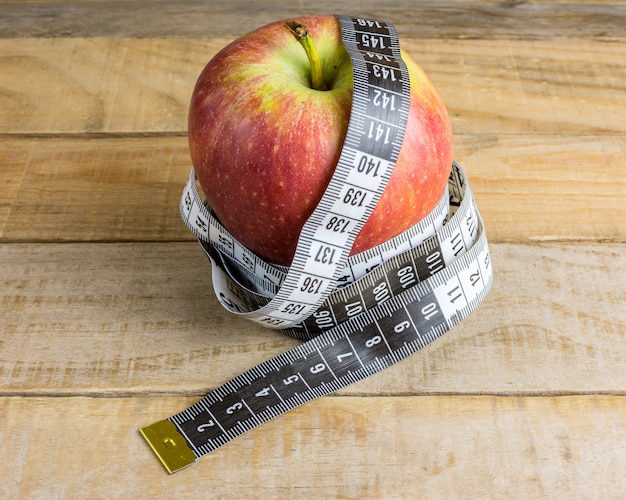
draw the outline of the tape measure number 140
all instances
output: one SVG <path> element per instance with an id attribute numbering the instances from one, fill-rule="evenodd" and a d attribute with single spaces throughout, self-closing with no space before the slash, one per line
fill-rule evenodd
<path id="1" fill-rule="evenodd" d="M 321 397 L 367 377 L 411 355 L 458 324 L 477 307 L 489 291 L 492 281 L 492 267 L 483 223 L 461 166 L 453 162 L 447 190 L 436 208 L 420 223 L 382 245 L 348 258 L 351 245 L 385 187 L 402 142 L 409 103 L 408 73 L 401 59 L 397 34 L 392 24 L 337 15 L 341 26 L 342 40 L 351 57 L 355 81 L 350 122 L 338 165 L 324 197 L 303 229 L 292 266 L 284 268 L 263 261 L 235 240 L 213 215 L 198 193 L 193 169 L 180 202 L 181 217 L 196 236 L 212 264 L 213 285 L 218 299 L 228 310 L 306 341 L 302 344 L 235 377 L 181 413 L 141 429 L 141 433 L 168 471 L 172 474 L 251 429 L 317 397 Z M 351 186 L 360 186 L 369 193 L 370 204 L 359 217 L 331 266 L 320 267 L 311 256 L 328 242 L 320 226 L 333 227 L 319 222 L 355 216 L 342 213 L 341 203 L 336 203 L 349 177 Z M 379 115 L 385 111 L 366 106 L 373 89 L 390 89 L 383 72 L 372 70 L 382 64 L 398 74 L 396 89 L 400 106 L 393 117 Z M 373 186 L 357 175 L 359 157 L 374 155 L 388 168 L 381 183 Z M 372 151 L 366 139 L 368 123 L 384 121 L 392 131 L 388 147 Z M 362 43 L 374 36 L 383 41 L 379 44 Z"/>

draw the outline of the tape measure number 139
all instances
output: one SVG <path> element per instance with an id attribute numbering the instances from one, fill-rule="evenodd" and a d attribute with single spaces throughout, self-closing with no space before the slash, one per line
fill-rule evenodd
<path id="1" fill-rule="evenodd" d="M 385 187 L 402 142 L 409 103 L 408 74 L 400 56 L 398 37 L 392 24 L 337 15 L 341 26 L 342 40 L 352 59 L 355 84 L 350 122 L 338 165 L 324 197 L 303 229 L 292 267 L 285 268 L 267 263 L 239 244 L 213 216 L 197 190 L 193 170 L 180 201 L 181 215 L 212 262 L 213 287 L 222 305 L 232 311 L 306 341 L 302 344 L 235 377 L 181 413 L 141 429 L 144 438 L 169 472 L 174 473 L 247 431 L 317 397 L 321 397 L 367 377 L 411 355 L 452 328 L 473 311 L 488 293 L 492 282 L 492 269 L 483 223 L 461 166 L 454 162 L 447 189 L 436 209 L 417 225 L 380 246 L 348 258 L 351 245 Z M 368 108 L 369 90 L 389 85 L 370 71 L 371 58 L 381 61 L 371 43 L 362 44 L 373 36 L 385 40 L 377 46 L 388 66 L 402 75 L 397 88 L 401 110 L 383 118 L 393 132 L 389 147 L 373 149 L 367 140 L 367 124 L 380 119 L 381 111 Z M 371 204 L 358 217 L 332 265 L 321 268 L 311 263 L 315 249 L 327 244 L 320 222 L 355 216 L 342 213 L 337 200 L 349 177 L 351 185 L 361 186 L 370 193 Z M 382 181 L 374 186 L 355 175 L 360 155 L 375 155 L 386 165 Z"/>

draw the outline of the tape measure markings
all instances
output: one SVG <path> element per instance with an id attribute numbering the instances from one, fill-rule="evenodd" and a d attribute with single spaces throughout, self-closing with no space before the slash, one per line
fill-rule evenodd
<path id="1" fill-rule="evenodd" d="M 455 325 L 470 313 L 488 292 L 491 281 L 491 276 L 486 239 L 482 233 L 475 245 L 443 271 L 381 304 L 366 315 L 357 316 L 291 350 L 261 364 L 225 384 L 192 407 L 168 419 L 178 426 L 198 457 L 219 447 L 244 432 L 316 397 L 328 394 L 388 367 L 430 343 Z M 463 269 L 479 275 L 480 281 L 464 278 Z M 209 426 L 212 432 L 205 433 Z"/>
<path id="2" fill-rule="evenodd" d="M 306 339 L 322 330 L 314 325 L 323 324 L 327 328 L 345 320 L 347 316 L 357 314 L 375 306 L 386 293 L 397 294 L 418 280 L 423 280 L 442 269 L 473 243 L 477 234 L 477 224 L 478 214 L 470 191 L 463 188 L 457 191 L 462 198 L 460 205 L 448 222 L 439 231 L 405 252 L 399 252 L 394 244 L 390 246 L 397 250 L 383 261 L 369 259 L 364 261 L 360 267 L 352 268 L 353 272 L 362 271 L 356 280 L 337 290 L 308 318 L 299 326 L 299 330 L 291 330 L 290 335 Z M 233 274 L 237 267 L 229 267 L 222 263 L 214 272 L 225 272 L 228 276 L 223 280 L 233 280 L 233 283 L 215 287 L 216 295 L 224 299 L 226 307 L 237 310 L 254 309 L 262 305 L 265 299 L 247 284 L 243 284 Z M 451 176 L 450 187 L 456 190 L 455 186 L 464 182 L 459 165 L 455 163 L 452 169 L 460 175 Z M 335 321 L 330 322 L 330 314 Z M 244 301 L 236 306 L 239 300 Z M 371 296 L 369 301 L 365 295 Z M 374 258 L 381 254 L 375 253 Z"/>
<path id="3" fill-rule="evenodd" d="M 247 431 L 317 397 L 323 396 L 382 370 L 424 347 L 464 319 L 484 299 L 492 283 L 492 268 L 483 224 L 461 167 L 454 161 L 447 188 L 436 209 L 417 225 L 378 247 L 348 258 L 351 244 L 382 193 L 398 156 L 408 116 L 409 98 L 408 73 L 401 58 L 397 34 L 392 26 L 378 21 L 339 16 L 343 41 L 353 63 L 354 79 L 353 107 L 346 137 L 335 173 L 322 200 L 304 226 L 293 263 L 289 268 L 268 264 L 235 240 L 213 215 L 209 206 L 200 199 L 193 169 L 180 201 L 180 214 L 212 262 L 213 286 L 223 307 L 252 320 L 306 341 L 302 344 L 235 377 L 181 413 L 142 429 L 142 434 L 171 474 Z"/>
<path id="4" fill-rule="evenodd" d="M 208 244 L 218 249 L 238 267 L 238 274 L 244 273 L 249 280 L 257 284 L 258 292 L 270 296 L 275 295 L 286 274 L 286 269 L 263 261 L 234 239 L 212 215 L 206 205 L 201 199 L 195 184 L 195 174 L 192 170 L 181 201 L 180 209 L 183 220 L 188 227 L 196 236 L 206 252 Z M 401 251 L 415 247 L 437 232 L 450 217 L 448 189 L 456 188 L 456 184 L 450 183 L 436 208 L 417 224 L 394 238 L 378 246 L 350 257 L 347 264 L 338 280 L 337 286 L 342 287 L 364 275 L 368 270 Z M 211 233 L 220 235 L 209 238 L 208 229 L 203 233 L 198 230 L 197 218 L 207 221 L 211 228 Z M 193 210 L 188 209 L 193 206 Z"/>
<path id="5" fill-rule="evenodd" d="M 413 286 L 369 309 L 367 313 L 355 316 L 301 345 L 253 368 L 216 390 L 191 408 L 169 419 L 192 446 L 195 456 L 199 457 L 218 448 L 240 434 L 312 399 L 327 394 L 377 372 L 415 352 L 440 336 L 468 315 L 484 297 L 489 289 L 492 277 L 487 242 L 470 190 L 459 189 L 461 207 L 468 205 L 472 220 L 476 219 L 475 242 L 464 252 L 454 252 L 452 261 Z M 393 260 L 408 257 L 403 253 L 369 273 L 365 279 L 371 281 L 376 273 L 386 266 L 394 267 Z M 458 186 L 466 186 L 460 169 L 456 166 Z M 425 246 L 438 252 L 441 247 L 430 240 Z M 445 228 L 450 235 L 462 233 Z M 337 294 L 344 294 L 348 291 L 342 288 Z M 416 275 L 419 266 L 413 263 Z M 453 218 L 464 212 L 460 209 Z M 458 220 L 469 221 L 469 216 Z"/>
<path id="6" fill-rule="evenodd" d="M 209 242 L 221 251 L 257 275 L 265 275 L 279 282 L 286 271 L 262 260 L 244 246 L 238 243 L 235 239 L 217 220 L 210 212 L 200 198 L 196 185 L 195 172 L 192 170 L 181 199 L 179 208 L 182 219 L 199 241 Z"/>

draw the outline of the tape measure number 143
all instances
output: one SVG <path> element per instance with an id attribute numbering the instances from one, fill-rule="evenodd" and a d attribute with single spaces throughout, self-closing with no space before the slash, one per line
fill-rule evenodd
<path id="1" fill-rule="evenodd" d="M 392 24 L 337 15 L 341 26 L 342 40 L 352 60 L 355 85 L 349 126 L 338 164 L 324 196 L 303 229 L 292 265 L 288 269 L 265 262 L 236 241 L 212 214 L 209 205 L 199 196 L 193 169 L 180 201 L 181 216 L 211 260 L 213 285 L 220 303 L 232 312 L 304 340 L 302 344 L 235 377 L 180 413 L 139 430 L 169 473 L 174 473 L 247 431 L 313 399 L 327 395 L 393 365 L 443 335 L 470 314 L 486 296 L 492 283 L 492 269 L 484 226 L 462 168 L 454 161 L 446 191 L 437 207 L 418 224 L 384 244 L 348 258 L 351 245 L 385 187 L 401 146 L 408 113 L 409 94 L 408 73 L 401 59 L 397 34 Z M 376 89 L 397 92 L 399 106 L 392 112 L 366 105 Z M 338 203 L 347 186 L 360 188 L 369 201 L 358 215 L 349 204 Z M 373 147 L 367 139 L 369 123 L 386 123 L 390 139 L 385 147 Z M 370 177 L 359 175 L 359 158 L 375 158 L 381 164 L 380 181 L 373 185 Z M 356 220 L 339 245 L 329 220 Z M 380 70 L 381 64 L 400 75 L 392 88 Z M 315 255 L 332 245 L 337 258 L 315 260 Z M 374 38 L 381 40 L 379 44 L 363 43 Z"/>

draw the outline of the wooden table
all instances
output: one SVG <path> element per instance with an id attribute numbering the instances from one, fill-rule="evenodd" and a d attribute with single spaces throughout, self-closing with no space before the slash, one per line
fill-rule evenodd
<path id="1" fill-rule="evenodd" d="M 626 498 L 626 6 L 619 0 L 500 2 L 486 0 L 342 2 L 319 0 L 309 6 L 272 0 L 252 2 L 45 0 L 19 3 L 4 0 L 0 2 L 0 417 L 0 498 L 575 498 Z M 466 169 L 487 227 L 496 280 L 489 297 L 467 320 L 421 352 L 367 380 L 303 406 L 244 435 L 181 472 L 169 477 L 142 439 L 137 429 L 180 411 L 237 374 L 296 345 L 297 341 L 231 316 L 218 305 L 210 286 L 210 265 L 178 216 L 178 201 L 190 167 L 186 136 L 186 110 L 197 75 L 213 54 L 232 39 L 265 23 L 312 12 L 359 14 L 395 22 L 404 48 L 426 69 L 447 103 L 455 131 L 456 157 Z"/>

